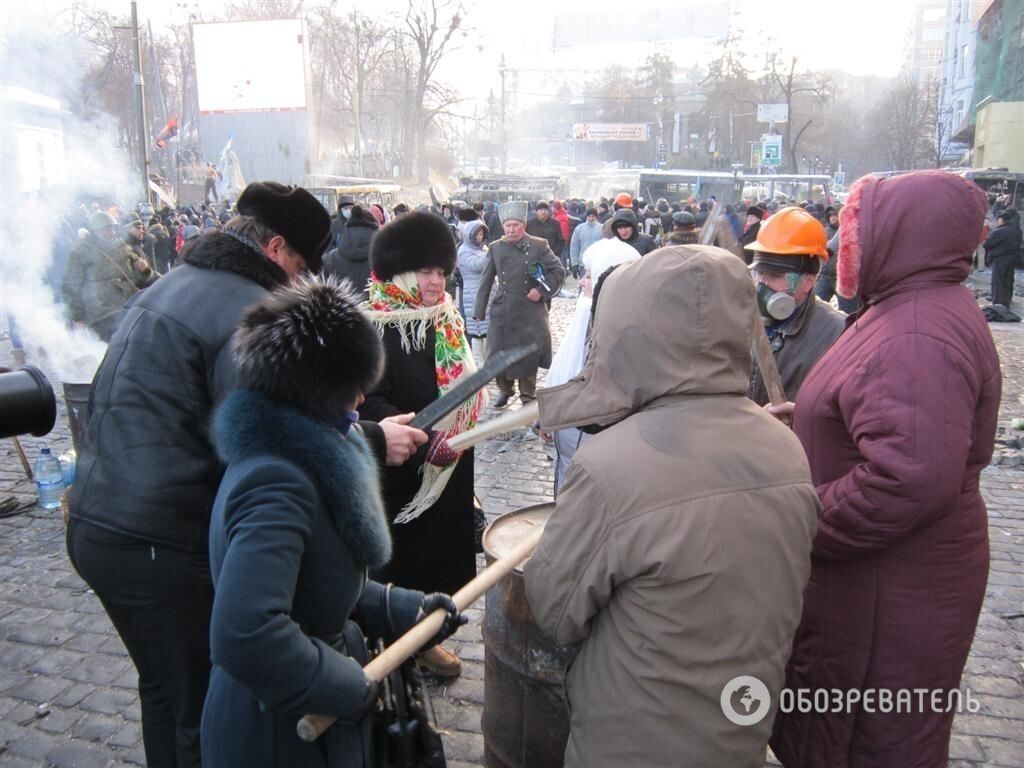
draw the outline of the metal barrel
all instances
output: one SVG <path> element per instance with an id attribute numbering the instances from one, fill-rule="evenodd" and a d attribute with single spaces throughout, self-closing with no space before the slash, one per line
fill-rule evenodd
<path id="1" fill-rule="evenodd" d="M 50 432 L 56 420 L 56 402 L 52 386 L 42 371 L 32 366 L 24 366 L 19 370 L 0 372 L 0 437 L 14 437 L 25 434 L 41 437 Z"/>
<path id="2" fill-rule="evenodd" d="M 485 645 L 485 703 L 482 721 L 486 765 L 490 768 L 553 768 L 562 766 L 569 733 L 569 715 L 563 687 L 564 674 L 572 650 L 557 644 L 541 632 L 534 620 L 526 599 L 523 573 L 520 567 L 508 575 L 487 593 L 482 631 Z M 533 525 L 547 520 L 554 508 L 554 503 L 530 507 L 501 516 L 488 527 L 483 540 L 487 563 L 493 562 L 501 556 L 503 547 L 516 544 Z"/>
<path id="3" fill-rule="evenodd" d="M 83 450 L 87 444 L 88 406 L 91 383 L 63 383 L 62 388 L 73 445 L 77 456 L 81 457 Z"/>

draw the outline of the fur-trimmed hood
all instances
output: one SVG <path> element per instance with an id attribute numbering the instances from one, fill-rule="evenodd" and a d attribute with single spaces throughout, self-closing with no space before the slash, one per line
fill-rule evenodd
<path id="1" fill-rule="evenodd" d="M 855 183 L 840 215 L 840 245 L 837 266 L 837 293 L 848 298 L 860 297 L 866 304 L 872 304 L 901 291 L 931 284 L 961 283 L 970 272 L 973 251 L 981 241 L 987 202 L 983 191 L 971 181 L 946 171 L 916 171 L 888 178 L 865 176 Z"/>
<path id="2" fill-rule="evenodd" d="M 354 429 L 343 436 L 336 430 L 294 408 L 276 403 L 264 395 L 246 390 L 236 390 L 226 398 L 215 414 L 213 428 L 214 445 L 222 461 L 229 464 L 261 456 L 273 456 L 294 464 L 309 477 L 354 558 L 366 567 L 377 567 L 386 563 L 391 557 L 391 540 L 380 492 L 380 484 L 376 460 L 362 436 Z"/>
<path id="3" fill-rule="evenodd" d="M 235 273 L 252 280 L 268 290 L 272 290 L 288 282 L 288 277 L 284 270 L 261 253 L 228 234 L 221 232 L 211 232 L 198 238 L 183 257 L 184 262 L 200 268 L 227 271 Z"/>

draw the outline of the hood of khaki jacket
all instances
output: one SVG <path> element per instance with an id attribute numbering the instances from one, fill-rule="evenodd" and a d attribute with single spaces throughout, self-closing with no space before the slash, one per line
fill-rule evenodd
<path id="1" fill-rule="evenodd" d="M 607 426 L 617 422 L 656 399 L 672 395 L 744 394 L 751 370 L 750 335 L 756 313 L 755 290 L 743 261 L 724 249 L 711 246 L 688 245 L 662 248 L 635 262 L 620 266 L 605 279 L 598 297 L 589 357 L 580 375 L 562 385 L 538 391 L 541 427 L 547 431 L 592 424 Z"/>

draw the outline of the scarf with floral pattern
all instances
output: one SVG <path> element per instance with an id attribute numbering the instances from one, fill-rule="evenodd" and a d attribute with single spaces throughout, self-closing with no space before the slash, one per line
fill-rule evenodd
<path id="1" fill-rule="evenodd" d="M 464 322 L 448 292 L 436 306 L 423 306 L 415 273 L 406 271 L 385 282 L 371 273 L 368 301 L 362 306 L 380 334 L 388 327 L 394 328 L 399 334 L 403 350 L 423 349 L 429 331 L 434 333 L 435 373 L 439 396 L 443 395 L 465 377 L 476 372 L 476 365 L 464 332 Z M 446 440 L 473 427 L 487 403 L 486 389 L 482 389 L 434 426 L 435 437 L 421 470 L 423 477 L 421 485 L 414 497 L 394 520 L 397 525 L 417 518 L 437 501 L 447 484 L 462 453 L 447 448 Z"/>

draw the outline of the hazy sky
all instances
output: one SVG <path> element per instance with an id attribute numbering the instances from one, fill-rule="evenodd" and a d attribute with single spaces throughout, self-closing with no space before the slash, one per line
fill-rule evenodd
<path id="1" fill-rule="evenodd" d="M 508 66 L 522 71 L 519 87 L 524 101 L 556 91 L 560 82 L 541 82 L 527 70 L 555 65 L 586 71 L 599 71 L 609 64 L 638 65 L 649 52 L 660 51 L 674 56 L 682 68 L 707 65 L 708 49 L 695 45 L 681 50 L 663 43 L 639 43 L 554 51 L 552 31 L 555 12 L 565 13 L 569 6 L 548 0 L 520 0 L 516 3 L 476 0 L 469 18 L 469 32 L 459 39 L 460 49 L 445 63 L 442 76 L 468 97 L 486 98 L 490 89 L 499 90 L 499 63 L 504 52 Z M 855 74 L 896 75 L 903 59 L 906 32 L 916 0 L 860 0 L 855 3 L 817 3 L 806 0 L 731 0 L 734 20 L 769 47 L 770 41 L 799 56 L 803 67 L 844 70 Z M 635 5 L 618 0 L 590 0 L 583 6 L 592 25 L 617 24 L 625 12 L 635 18 L 656 9 L 686 9 L 718 4 L 713 0 L 653 0 Z M 222 0 L 138 0 L 140 20 L 152 19 L 156 28 L 183 18 L 200 7 L 212 12 L 223 6 Z M 57 0 L 0 0 L 8 18 L 44 14 L 48 19 L 71 4 Z M 379 0 L 372 4 L 358 3 L 360 11 L 393 17 L 405 10 L 406 0 Z M 127 16 L 130 10 L 130 0 L 92 0 L 93 4 Z M 578 73 L 567 71 L 553 79 L 576 78 Z M 756 59 L 760 52 L 758 42 L 750 44 Z"/>

